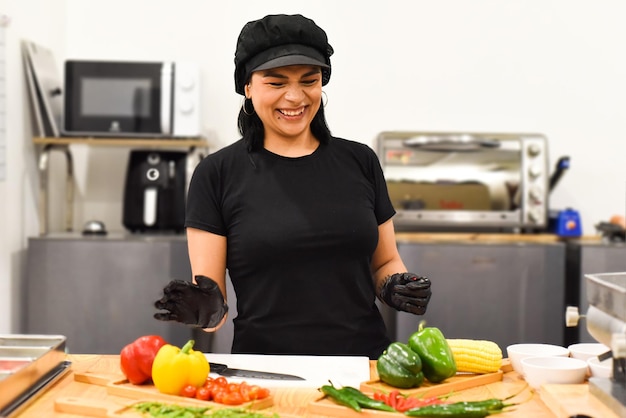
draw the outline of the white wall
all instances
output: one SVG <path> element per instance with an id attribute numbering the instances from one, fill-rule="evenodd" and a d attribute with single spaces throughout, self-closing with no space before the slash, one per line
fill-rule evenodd
<path id="1" fill-rule="evenodd" d="M 6 159 L 7 163 L 6 178 L 0 181 L 0 333 L 12 332 L 18 329 L 20 317 L 20 282 L 22 275 L 27 237 L 38 234 L 37 211 L 37 189 L 38 185 L 34 147 L 31 140 L 32 134 L 22 63 L 20 41 L 24 39 L 38 39 L 63 54 L 65 41 L 63 31 L 65 12 L 65 0 L 0 0 L 0 14 L 9 16 L 10 22 L 5 31 L 6 121 Z"/>
<path id="2" fill-rule="evenodd" d="M 551 195 L 551 207 L 559 210 L 570 206 L 582 212 L 584 233 L 595 233 L 593 225 L 615 213 L 625 214 L 626 180 L 624 107 L 621 102 L 626 95 L 626 55 L 622 53 L 626 30 L 621 18 L 626 15 L 626 3 L 619 0 L 584 1 L 552 0 L 499 1 L 495 0 L 391 1 L 387 2 L 323 1 L 281 6 L 255 1 L 225 2 L 152 0 L 134 1 L 112 0 L 105 2 L 67 0 L 66 46 L 67 57 L 121 59 L 193 59 L 200 63 L 204 80 L 204 129 L 216 149 L 237 139 L 236 116 L 240 101 L 233 88 L 233 57 L 236 38 L 243 23 L 270 13 L 304 13 L 325 28 L 337 53 L 332 57 L 333 72 L 330 84 L 325 89 L 329 98 L 327 113 L 332 133 L 371 144 L 382 130 L 531 131 L 548 135 L 552 168 L 561 155 L 571 156 L 571 167 Z M 106 218 L 107 223 L 120 228 L 121 192 L 114 188 L 104 196 L 100 187 L 88 188 L 82 216 Z M 128 149 L 107 152 L 108 163 L 90 169 L 89 178 L 107 178 L 122 185 Z M 92 151 L 89 156 L 95 160 L 106 157 Z M 104 175 L 115 165 L 115 177 Z"/>
<path id="3" fill-rule="evenodd" d="M 561 155 L 571 156 L 571 166 L 550 197 L 552 209 L 571 207 L 581 211 L 584 234 L 595 234 L 594 225 L 614 214 L 625 214 L 626 180 L 626 106 L 626 55 L 624 51 L 626 3 L 620 0 L 577 1 L 563 0 L 439 0 L 412 0 L 376 2 L 322 0 L 308 3 L 279 5 L 256 1 L 158 0 L 6 0 L 21 22 L 19 32 L 31 34 L 40 43 L 49 45 L 58 52 L 59 68 L 64 58 L 137 59 L 193 59 L 201 64 L 203 80 L 203 129 L 215 150 L 237 139 L 236 116 L 241 100 L 233 88 L 233 59 L 236 37 L 244 23 L 270 13 L 303 13 L 325 28 L 335 49 L 331 82 L 325 89 L 329 100 L 326 110 L 333 134 L 373 145 L 377 134 L 385 130 L 540 132 L 548 135 L 552 168 Z M 13 97 L 12 135 L 23 142 L 9 145 L 11 180 L 0 184 L 0 192 L 21 206 L 2 204 L 0 220 L 2 235 L 10 237 L 10 247 L 0 252 L 0 298 L 5 297 L 6 277 L 16 278 L 13 254 L 23 250 L 26 237 L 36 233 L 37 221 L 32 200 L 32 166 L 34 157 L 29 144 L 21 98 Z M 91 217 L 105 220 L 110 230 L 121 230 L 121 196 L 128 148 L 96 149 L 76 150 L 82 180 L 77 198 L 75 228 Z M 50 218 L 52 230 L 62 230 L 62 215 L 56 206 Z M 2 311 L 6 305 L 0 300 L 0 332 L 8 327 Z M 14 33 L 9 51 L 13 58 L 17 55 Z M 57 176 L 55 186 L 63 194 L 62 176 Z M 15 63 L 11 74 L 22 82 Z M 42 17 L 34 18 L 34 9 L 43 9 Z M 23 87 L 12 87 L 13 94 L 22 94 Z M 8 219 L 20 219 L 17 225 Z"/>

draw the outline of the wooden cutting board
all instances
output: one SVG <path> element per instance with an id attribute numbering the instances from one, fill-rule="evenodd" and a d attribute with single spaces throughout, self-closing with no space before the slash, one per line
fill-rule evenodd
<path id="1" fill-rule="evenodd" d="M 470 388 L 500 381 L 503 379 L 503 373 L 501 369 L 499 372 L 484 374 L 459 374 L 447 379 L 443 382 L 435 384 L 427 381 L 420 387 L 407 389 L 400 389 L 389 385 L 377 379 L 365 382 L 360 385 L 360 390 L 366 393 L 381 392 L 390 392 L 394 390 L 398 390 L 403 394 L 407 395 L 432 397 L 444 395 Z"/>
<path id="2" fill-rule="evenodd" d="M 78 415 L 84 417 L 119 418 L 144 418 L 147 416 L 137 411 L 132 408 L 133 405 L 145 402 L 154 402 L 154 400 L 135 400 L 128 402 L 117 402 L 110 400 L 101 400 L 76 397 L 61 397 L 56 399 L 54 405 L 55 411 L 60 412 Z M 175 402 L 160 402 L 164 404 L 171 404 L 179 406 L 186 406 L 197 407 L 198 405 L 183 400 Z M 205 403 L 204 407 L 214 409 Z"/>
<path id="3" fill-rule="evenodd" d="M 578 415 L 586 415 L 596 418 L 620 418 L 615 413 L 589 392 L 589 384 L 545 384 L 539 390 L 540 398 L 557 418 L 566 418 Z"/>
<path id="4" fill-rule="evenodd" d="M 159 392 L 157 388 L 153 385 L 135 385 L 125 380 L 110 383 L 106 386 L 108 394 L 123 397 L 134 399 L 148 399 L 173 403 L 183 400 L 197 406 L 209 406 L 216 409 L 219 408 L 232 407 L 232 405 L 226 405 L 214 402 L 166 394 Z M 259 400 L 248 402 L 237 406 L 257 410 L 267 408 L 273 405 L 273 399 L 271 395 L 269 397 Z"/>
<path id="5" fill-rule="evenodd" d="M 106 400 L 91 399 L 76 397 L 61 397 L 56 399 L 54 405 L 55 411 L 89 417 L 116 418 L 114 417 L 140 418 L 145 416 L 132 408 L 132 405 L 142 402 L 142 400 L 122 403 Z M 182 402 L 177 404 L 184 406 Z"/>
<path id="6" fill-rule="evenodd" d="M 153 384 L 139 385 L 134 385 L 124 378 L 120 378 L 119 374 L 109 375 L 85 373 L 75 373 L 74 378 L 76 381 L 105 386 L 109 395 L 139 400 L 155 401 L 173 403 L 184 403 L 185 405 L 206 406 L 216 409 L 221 408 L 232 407 L 232 406 L 214 402 L 161 393 Z M 271 395 L 264 399 L 244 403 L 238 406 L 255 410 L 264 409 L 273 406 L 273 398 Z"/>
<path id="7" fill-rule="evenodd" d="M 458 374 L 448 379 L 441 383 L 435 384 L 426 381 L 420 388 L 404 389 L 395 388 L 377 379 L 361 383 L 359 388 L 362 392 L 370 394 L 374 392 L 390 392 L 393 390 L 399 390 L 402 394 L 414 396 L 423 396 L 427 397 L 445 395 L 457 392 L 466 389 L 500 381 L 503 379 L 503 370 L 497 372 L 486 374 Z M 312 402 L 308 406 L 308 411 L 314 414 L 347 418 L 353 417 L 374 418 L 381 417 L 397 418 L 403 416 L 401 413 L 397 413 L 364 409 L 359 413 L 347 407 L 339 405 L 330 399 L 323 398 Z"/>
<path id="8" fill-rule="evenodd" d="M 307 409 L 311 414 L 316 416 L 319 415 L 332 417 L 351 418 L 381 418 L 385 417 L 392 418 L 400 418 L 404 416 L 401 412 L 396 413 L 392 412 L 379 411 L 367 409 L 362 409 L 360 413 L 347 407 L 339 405 L 332 400 L 324 398 L 310 403 Z"/>

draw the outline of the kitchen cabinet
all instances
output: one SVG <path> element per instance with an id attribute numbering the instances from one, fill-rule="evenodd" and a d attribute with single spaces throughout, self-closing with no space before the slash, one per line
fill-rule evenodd
<path id="1" fill-rule="evenodd" d="M 194 331 L 179 323 L 164 323 L 153 319 L 154 301 L 161 297 L 163 287 L 172 279 L 188 279 L 191 275 L 185 237 L 181 235 L 119 234 L 86 237 L 76 233 L 60 233 L 30 238 L 23 287 L 23 333 L 63 334 L 68 338 L 68 350 L 73 353 L 116 354 L 126 344 L 142 335 L 157 334 L 180 346 L 191 336 L 196 339 L 196 347 L 206 352 L 230 353 L 233 331 L 232 319 L 237 315 L 236 298 L 229 278 L 227 284 L 229 319 L 215 334 Z M 429 325 L 439 327 L 448 338 L 490 339 L 498 343 L 502 349 L 515 342 L 542 342 L 563 344 L 565 300 L 565 244 L 557 241 L 537 242 L 504 242 L 451 240 L 442 242 L 418 241 L 399 234 L 398 247 L 409 270 L 429 277 L 433 284 L 433 295 L 426 314 L 421 317 L 395 311 L 379 304 L 391 338 L 402 341 L 415 331 L 421 318 Z"/>
<path id="2" fill-rule="evenodd" d="M 23 287 L 23 313 L 22 332 L 32 334 L 60 334 L 66 336 L 68 352 L 75 353 L 118 354 L 124 346 L 140 336 L 152 334 L 160 335 L 168 342 L 181 346 L 191 337 L 196 338 L 196 348 L 210 352 L 211 335 L 174 322 L 163 322 L 152 318 L 155 311 L 154 302 L 162 296 L 162 289 L 172 279 L 189 279 L 191 274 L 185 235 L 110 234 L 106 236 L 84 236 L 64 233 L 30 238 L 28 243 L 27 262 Z"/>
<path id="3" fill-rule="evenodd" d="M 124 147 L 152 149 L 186 148 L 190 156 L 197 151 L 206 150 L 208 145 L 205 139 L 178 139 L 156 138 L 79 138 L 75 137 L 67 138 L 45 138 L 35 137 L 32 142 L 39 147 L 38 154 L 39 186 L 39 200 L 38 211 L 40 230 L 40 236 L 48 233 L 49 200 L 48 191 L 49 163 L 51 151 L 58 151 L 64 154 L 66 161 L 65 208 L 65 232 L 73 232 L 74 177 L 74 166 L 70 145 L 83 145 L 99 147 Z M 199 159 L 204 155 L 200 152 Z"/>
<path id="4" fill-rule="evenodd" d="M 397 313 L 395 324 L 397 341 L 406 341 L 411 334 L 417 330 L 420 320 L 426 320 L 426 325 L 440 328 L 446 337 L 492 340 L 498 344 L 504 353 L 508 345 L 521 342 L 538 342 L 562 345 L 564 341 L 565 281 L 565 244 L 557 242 L 525 240 L 442 241 L 422 242 L 414 240 L 398 241 L 398 249 L 409 271 L 429 277 L 432 283 L 432 297 L 425 315 L 421 317 L 402 312 Z"/>
<path id="5" fill-rule="evenodd" d="M 598 240 L 575 240 L 567 243 L 567 265 L 566 276 L 567 280 L 566 293 L 566 305 L 578 306 L 580 315 L 586 314 L 588 307 L 585 278 L 586 274 L 611 273 L 622 272 L 626 271 L 626 244 L 622 242 L 609 242 Z M 566 329 L 566 342 L 570 344 L 580 342 L 598 342 L 588 333 L 585 319 L 581 317 L 577 327 Z"/>

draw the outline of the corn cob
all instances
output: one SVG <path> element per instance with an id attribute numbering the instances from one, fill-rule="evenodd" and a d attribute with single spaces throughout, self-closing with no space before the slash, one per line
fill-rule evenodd
<path id="1" fill-rule="evenodd" d="M 479 373 L 490 373 L 498 371 L 502 364 L 502 352 L 498 345 L 494 342 L 485 340 L 457 339 L 446 339 L 449 345 L 456 363 L 458 372 Z"/>

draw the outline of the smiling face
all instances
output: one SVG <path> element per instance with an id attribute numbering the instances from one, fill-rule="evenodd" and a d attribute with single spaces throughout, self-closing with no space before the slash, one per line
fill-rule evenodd
<path id="1" fill-rule="evenodd" d="M 296 142 L 306 145 L 315 139 L 311 135 L 310 124 L 321 106 L 322 83 L 322 73 L 318 66 L 295 65 L 253 72 L 249 83 L 245 87 L 246 97 L 251 98 L 256 113 L 263 123 L 265 134 L 265 146 L 271 143 Z"/>

